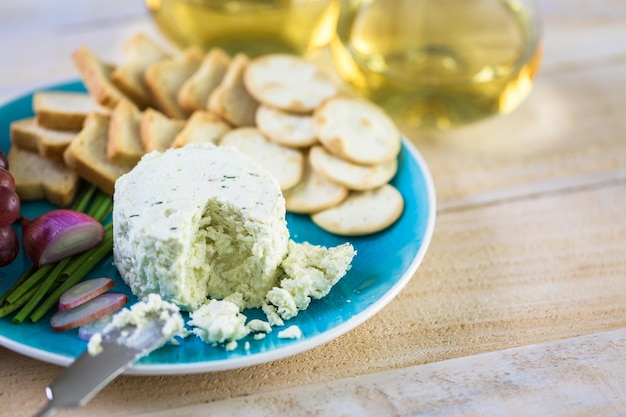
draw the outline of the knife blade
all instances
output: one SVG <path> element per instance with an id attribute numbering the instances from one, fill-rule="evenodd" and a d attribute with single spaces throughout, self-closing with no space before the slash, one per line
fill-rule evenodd
<path id="1" fill-rule="evenodd" d="M 48 403 L 34 417 L 49 417 L 61 408 L 77 408 L 83 406 L 116 377 L 123 372 L 136 361 L 162 345 L 173 336 L 163 330 L 167 322 L 167 317 L 158 316 L 140 327 L 126 326 L 121 328 L 115 327 L 102 334 L 101 348 L 100 352 L 94 355 L 87 350 L 82 354 L 51 383 L 46 388 Z"/>

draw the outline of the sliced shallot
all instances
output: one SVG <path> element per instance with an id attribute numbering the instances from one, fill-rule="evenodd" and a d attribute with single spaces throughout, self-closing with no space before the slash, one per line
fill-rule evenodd
<path id="1" fill-rule="evenodd" d="M 101 243 L 104 238 L 104 229 L 101 223 L 84 213 L 68 209 L 58 209 L 46 213 L 24 224 L 23 241 L 25 252 L 35 265 L 42 266 L 56 262 L 63 258 L 83 252 Z"/>
<path id="2" fill-rule="evenodd" d="M 59 311 L 52 316 L 50 323 L 53 330 L 59 332 L 69 330 L 86 324 L 98 319 L 119 309 L 126 303 L 128 298 L 125 294 L 113 293 L 104 293 L 78 306 L 68 310 Z"/>
<path id="3" fill-rule="evenodd" d="M 103 277 L 99 278 L 85 280 L 75 285 L 62 294 L 59 300 L 59 311 L 64 311 L 82 304 L 99 295 L 104 293 L 115 285 L 115 282 L 110 278 Z"/>

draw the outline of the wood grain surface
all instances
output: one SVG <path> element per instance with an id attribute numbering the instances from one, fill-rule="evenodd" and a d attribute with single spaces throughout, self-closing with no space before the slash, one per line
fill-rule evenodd
<path id="1" fill-rule="evenodd" d="M 538 345 L 532 345 L 423 365 L 276 391 L 265 392 L 232 399 L 145 414 L 135 417 L 192 417 L 219 416 L 242 417 L 272 417 L 277 415 L 302 416 L 368 416 L 411 415 L 448 417 L 474 415 L 500 415 L 569 416 L 576 409 L 579 416 L 599 416 L 618 415 L 626 406 L 626 398 L 623 393 L 626 376 L 617 364 L 626 364 L 623 352 L 626 347 L 626 328 L 615 331 L 600 333 Z"/>
<path id="2" fill-rule="evenodd" d="M 375 373 L 407 370 L 425 376 L 439 367 L 451 370 L 463 360 L 467 370 L 475 369 L 488 354 L 505 355 L 504 349 L 532 346 L 536 355 L 531 358 L 547 368 L 558 366 L 558 356 L 549 356 L 551 346 L 582 335 L 597 341 L 595 354 L 588 345 L 572 342 L 567 353 L 579 363 L 580 384 L 567 379 L 567 395 L 588 389 L 598 401 L 616 373 L 626 374 L 623 331 L 626 327 L 626 85 L 626 4 L 609 0 L 539 0 L 544 22 L 545 54 L 535 87 L 530 97 L 512 114 L 446 133 L 406 131 L 432 171 L 440 207 L 430 250 L 409 285 L 382 311 L 362 325 L 330 343 L 283 360 L 233 371 L 189 375 L 148 377 L 121 376 L 83 408 L 62 413 L 68 416 L 125 416 L 191 406 L 232 399 L 234 405 L 246 397 L 300 387 L 308 390 L 348 378 L 372 378 Z M 0 4 L 0 103 L 43 85 L 78 78 L 68 55 L 82 43 L 115 60 L 121 53 L 123 39 L 140 30 L 159 37 L 138 0 L 30 2 L 5 1 Z M 0 347 L 0 415 L 29 416 L 45 402 L 44 388 L 61 369 Z M 589 410 L 600 410 L 599 415 L 625 415 L 624 394 L 614 390 L 611 398 L 601 398 L 606 408 L 589 408 L 589 404 L 569 401 L 559 409 L 560 397 L 546 395 L 544 391 L 524 391 L 513 384 L 508 391 L 486 392 L 458 415 L 502 415 L 497 405 L 521 406 L 514 394 L 526 395 L 527 402 L 547 401 L 546 409 L 529 408 L 509 415 L 590 415 Z M 433 405 L 431 414 L 410 407 L 410 399 L 420 392 L 397 390 L 395 395 L 405 399 L 390 414 L 449 415 L 443 403 Z M 449 384 L 441 399 L 471 395 L 473 386 L 484 381 L 485 375 L 468 371 L 466 384 Z M 616 367 L 605 371 L 602 352 L 610 355 Z M 620 334 L 621 351 L 614 351 L 611 335 Z M 510 367 L 510 380 L 524 377 L 519 368 Z M 555 385 L 559 379 L 545 379 Z"/>

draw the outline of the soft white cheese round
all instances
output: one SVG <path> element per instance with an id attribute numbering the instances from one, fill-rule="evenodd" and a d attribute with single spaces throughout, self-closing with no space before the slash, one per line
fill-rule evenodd
<path id="1" fill-rule="evenodd" d="M 187 310 L 196 310 L 209 298 L 221 299 L 235 293 L 242 293 L 246 308 L 261 306 L 266 293 L 276 284 L 280 264 L 286 254 L 289 235 L 285 218 L 285 202 L 277 181 L 251 159 L 233 148 L 219 147 L 209 144 L 198 144 L 145 155 L 131 171 L 118 179 L 115 185 L 113 218 L 114 226 L 114 262 L 122 277 L 136 295 L 143 298 L 151 293 L 155 293 Z"/>

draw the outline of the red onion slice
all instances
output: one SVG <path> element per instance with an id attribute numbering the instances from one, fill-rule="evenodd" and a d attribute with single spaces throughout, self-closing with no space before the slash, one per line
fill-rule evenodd
<path id="1" fill-rule="evenodd" d="M 104 293 L 115 285 L 115 283 L 111 278 L 101 277 L 103 278 L 88 279 L 77 284 L 70 288 L 62 294 L 59 300 L 59 311 L 64 311 L 82 304 L 99 295 Z"/>
<path id="2" fill-rule="evenodd" d="M 52 316 L 50 323 L 54 331 L 60 332 L 72 329 L 86 324 L 98 319 L 119 309 L 126 303 L 128 298 L 125 294 L 113 293 L 104 293 L 78 306 L 68 310 L 59 311 Z"/>
<path id="3" fill-rule="evenodd" d="M 29 258 L 38 266 L 54 263 L 66 257 L 77 254 L 96 246 L 104 240 L 104 229 L 101 223 L 85 213 L 67 209 L 60 209 L 48 212 L 27 223 L 23 230 L 23 242 L 25 251 Z"/>

